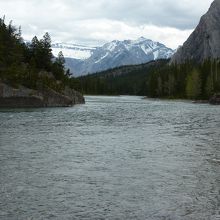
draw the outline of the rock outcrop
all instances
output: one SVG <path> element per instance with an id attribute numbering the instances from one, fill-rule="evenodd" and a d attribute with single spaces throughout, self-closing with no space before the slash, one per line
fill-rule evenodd
<path id="1" fill-rule="evenodd" d="M 214 96 L 210 98 L 209 103 L 213 105 L 220 105 L 220 94 L 215 94 Z"/>
<path id="2" fill-rule="evenodd" d="M 12 108 L 45 107 L 67 107 L 72 106 L 76 104 L 81 104 L 85 103 L 84 97 L 78 92 L 76 92 L 76 91 L 66 87 L 64 91 L 61 93 L 59 93 L 51 89 L 47 88 L 48 89 L 35 90 L 27 88 L 23 86 L 19 86 L 18 88 L 14 88 L 4 83 L 0 83 L 0 107 Z"/>
<path id="3" fill-rule="evenodd" d="M 183 63 L 188 60 L 193 60 L 197 62 L 202 62 L 203 60 L 211 58 L 212 59 L 220 58 L 220 0 L 215 0 L 211 5 L 211 6 L 207 13 L 203 16 L 202 17 L 199 24 L 194 31 L 183 45 L 183 46 L 179 48 L 172 58 L 170 63 L 176 63 L 178 64 Z"/>

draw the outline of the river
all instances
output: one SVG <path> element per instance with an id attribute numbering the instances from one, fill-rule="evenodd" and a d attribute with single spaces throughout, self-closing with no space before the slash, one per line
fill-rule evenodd
<path id="1" fill-rule="evenodd" d="M 104 97 L 86 96 L 86 105 L 80 105 L 69 108 L 21 109 L 0 109 L 0 219 L 7 220 L 55 219 L 60 220 L 83 219 L 94 220 L 98 219 L 175 220 L 220 220 L 220 107 L 206 104 L 193 104 L 188 102 L 148 100 L 137 97 L 122 96 L 118 97 Z"/>

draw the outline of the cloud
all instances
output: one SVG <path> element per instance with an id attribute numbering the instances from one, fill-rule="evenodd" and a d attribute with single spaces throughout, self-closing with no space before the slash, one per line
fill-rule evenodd
<path id="1" fill-rule="evenodd" d="M 175 28 L 165 27 L 158 27 L 154 25 L 150 25 L 130 26 L 129 24 L 119 21 L 114 21 L 106 19 L 96 20 L 84 20 L 74 23 L 73 26 L 75 31 L 71 35 L 61 36 L 64 38 L 66 37 L 65 41 L 71 41 L 71 37 L 73 37 L 77 43 L 86 42 L 90 45 L 92 42 L 96 42 L 105 43 L 107 39 L 107 41 L 111 41 L 117 39 L 117 40 L 132 39 L 136 39 L 140 37 L 140 36 L 144 36 L 150 39 L 161 42 L 172 48 L 175 48 L 188 37 L 192 30 L 179 30 Z M 62 39 L 57 39 L 58 42 Z"/>
<path id="2" fill-rule="evenodd" d="M 0 0 L 0 15 L 6 15 L 7 19 L 12 19 L 17 24 L 22 26 L 23 33 L 24 37 L 29 39 L 35 35 L 40 36 L 46 31 L 49 31 L 54 41 L 71 42 L 101 44 L 107 41 L 117 39 L 133 39 L 142 36 L 159 41 L 173 48 L 183 43 L 199 21 L 199 17 L 207 11 L 212 0 L 183 0 L 179 1 L 173 0 L 118 0 L 56 0 L 51 1 L 45 0 Z"/>

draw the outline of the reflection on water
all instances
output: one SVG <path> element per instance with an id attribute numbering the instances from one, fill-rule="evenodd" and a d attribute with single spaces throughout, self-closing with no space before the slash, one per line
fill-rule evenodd
<path id="1" fill-rule="evenodd" d="M 139 97 L 86 97 L 87 104 L 68 108 L 0 110 L 0 219 L 116 219 L 183 220 L 208 220 L 220 220 L 220 107 L 216 106 L 202 105 L 180 102 L 143 100 Z"/>

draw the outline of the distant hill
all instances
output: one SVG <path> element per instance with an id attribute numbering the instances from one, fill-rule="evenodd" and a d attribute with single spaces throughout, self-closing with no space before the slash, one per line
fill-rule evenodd
<path id="1" fill-rule="evenodd" d="M 147 95 L 147 82 L 149 78 L 155 71 L 160 69 L 166 66 L 168 66 L 169 60 L 163 60 L 151 61 L 147 63 L 138 65 L 131 65 L 114 68 L 104 71 L 76 78 L 80 81 L 82 92 L 86 94 L 103 95 Z"/>
<path id="2" fill-rule="evenodd" d="M 220 0 L 215 0 L 211 5 L 207 13 L 203 16 L 202 17 L 198 25 L 194 31 L 183 45 L 183 46 L 179 48 L 172 58 L 171 63 L 176 63 L 178 64 L 183 63 L 188 60 L 193 60 L 197 62 L 201 62 L 207 59 L 215 59 L 220 58 Z"/>
<path id="3" fill-rule="evenodd" d="M 102 77 L 100 78 L 107 77 L 115 77 L 124 76 L 135 73 L 136 72 L 140 73 L 145 71 L 145 72 L 147 75 L 147 71 L 145 70 L 149 70 L 149 68 L 156 68 L 159 66 L 167 64 L 169 61 L 169 59 L 158 59 L 160 60 L 155 60 L 142 64 L 133 65 L 129 65 L 117 67 L 103 71 L 91 74 L 89 74 L 85 76 L 78 77 L 78 79 L 82 78 L 93 77 Z"/>

